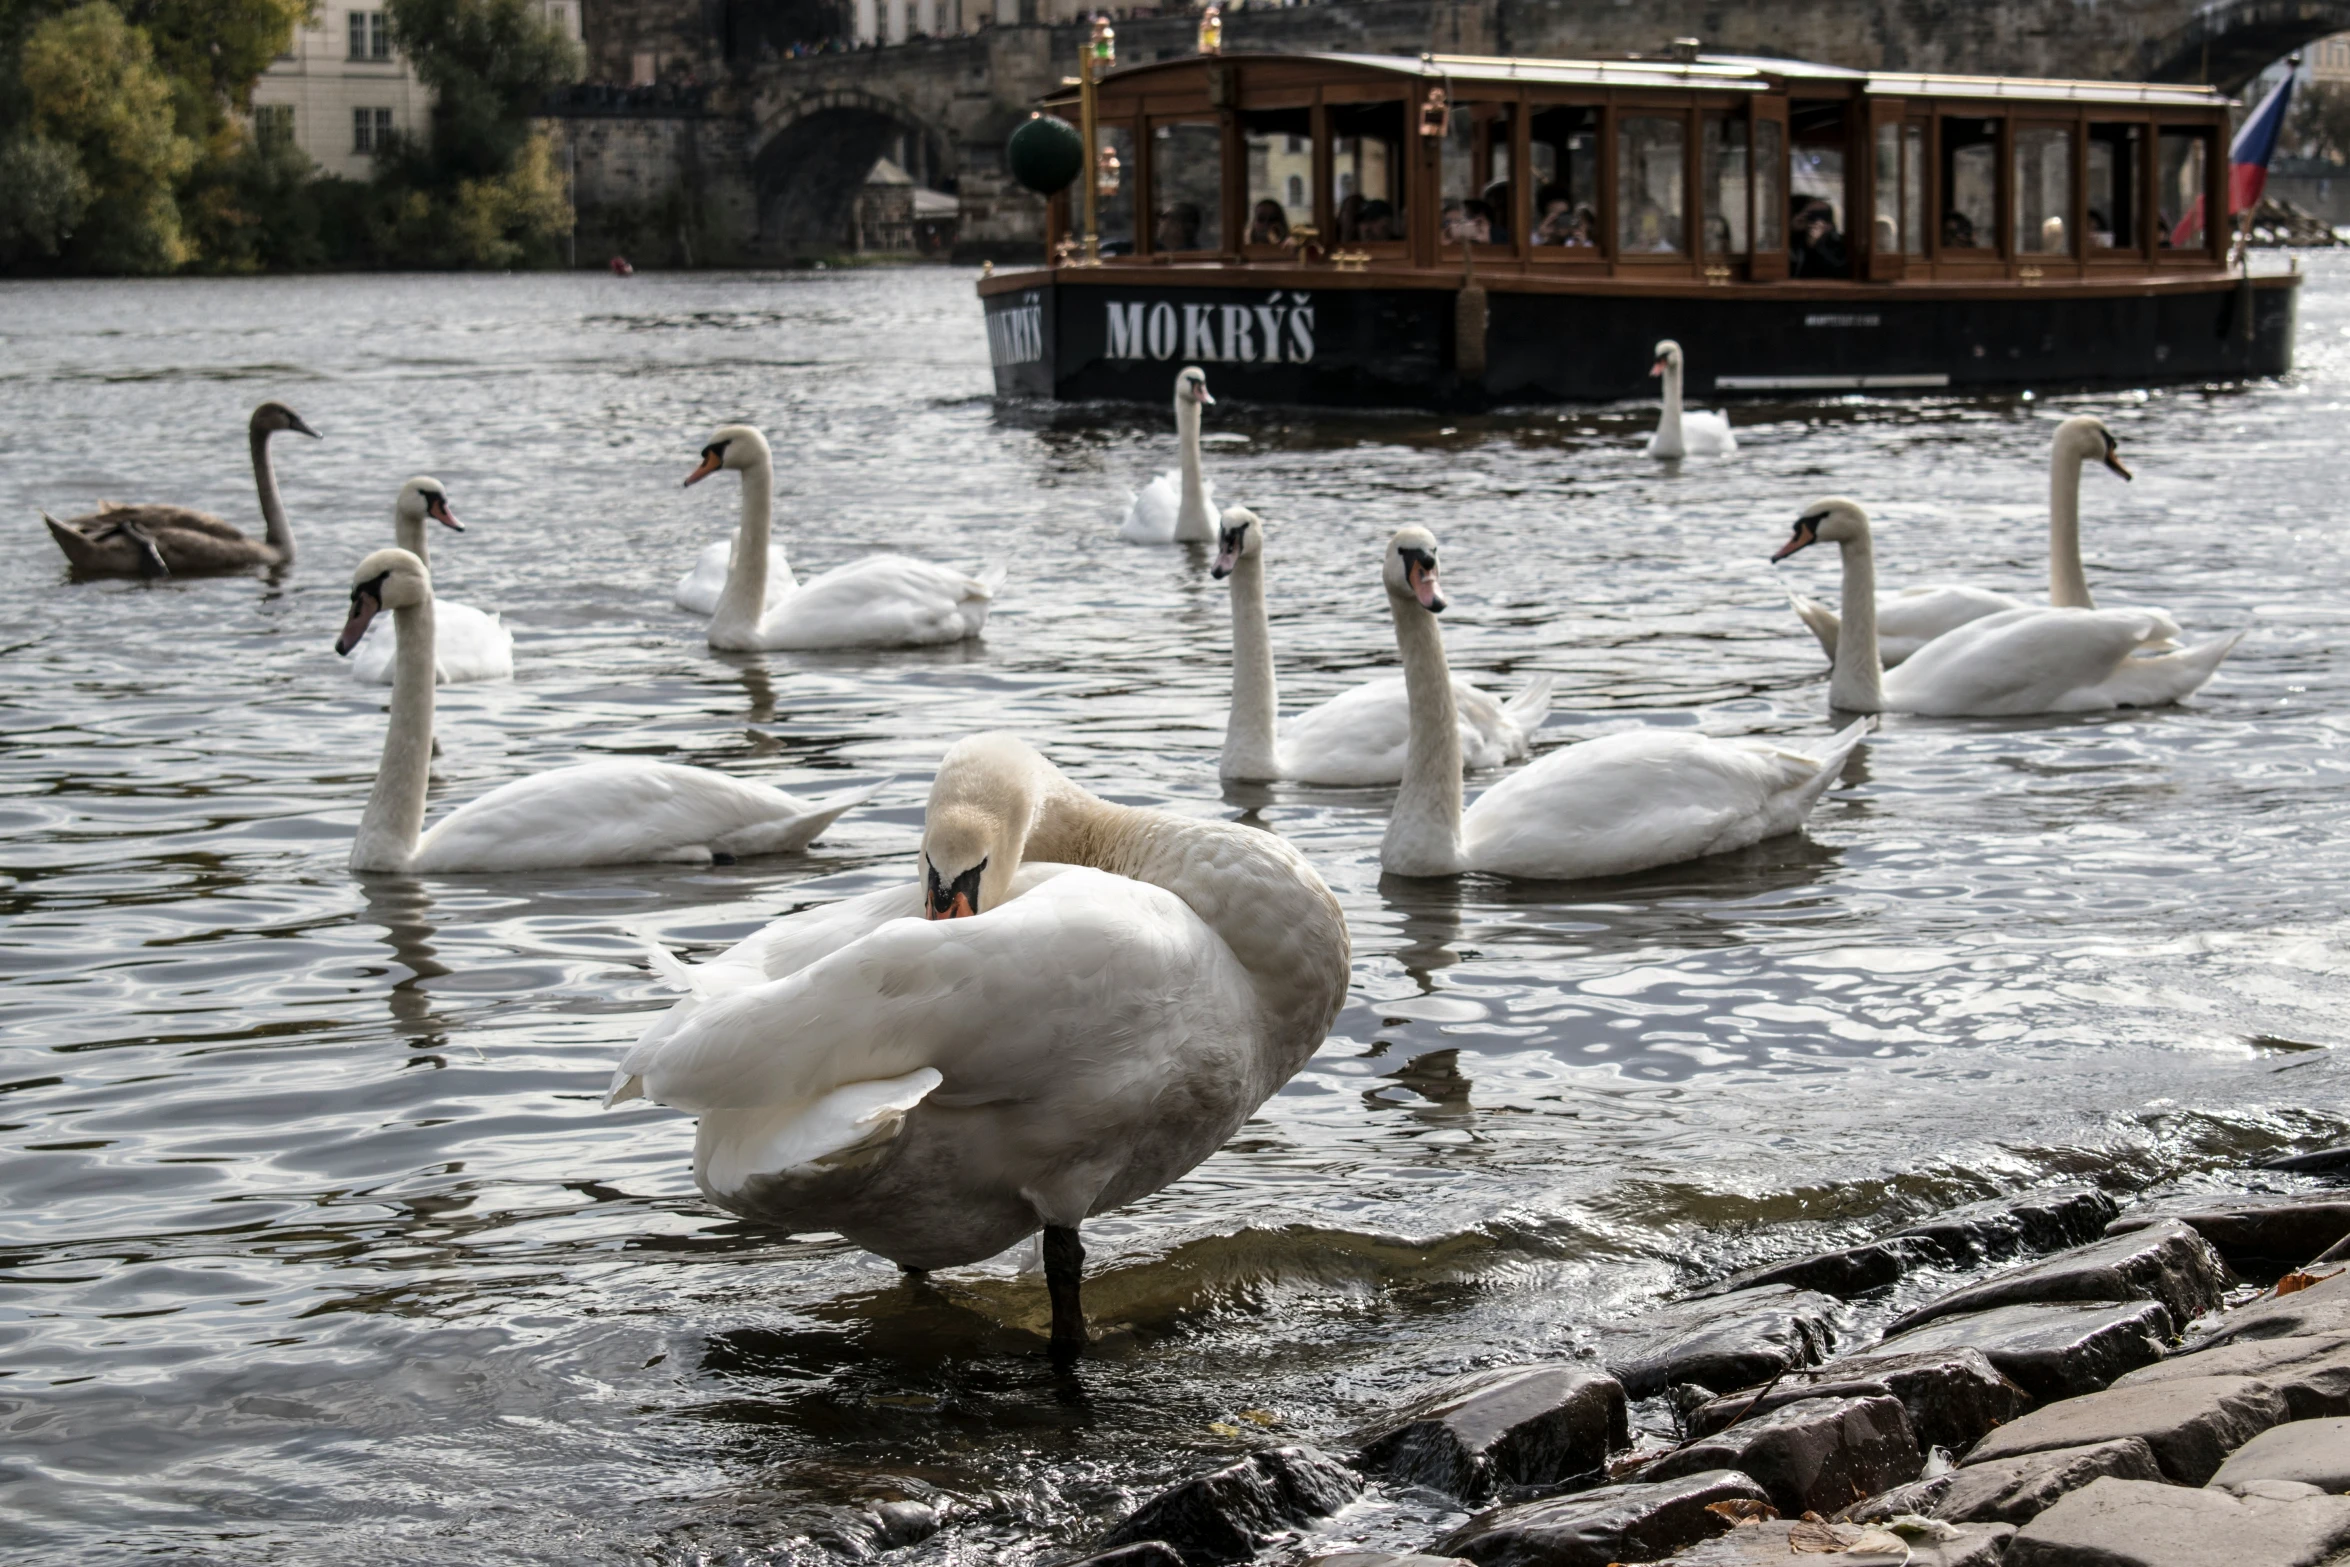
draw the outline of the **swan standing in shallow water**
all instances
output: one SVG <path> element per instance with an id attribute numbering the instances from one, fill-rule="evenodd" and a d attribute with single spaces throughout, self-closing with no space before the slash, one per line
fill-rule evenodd
<path id="1" fill-rule="evenodd" d="M 2101 419 L 2080 415 L 2060 423 L 2050 446 L 2049 604 L 2057 607 L 2094 608 L 2082 561 L 2079 536 L 2080 479 L 2083 465 L 2094 458 L 2126 481 L 2133 477 L 2118 455 L 2118 443 Z M 1885 668 L 1897 667 L 1928 641 L 1973 620 L 2011 610 L 2036 607 L 2025 600 L 1978 586 L 1944 584 L 1915 586 L 1876 599 L 1879 652 Z M 1826 605 L 1791 591 L 1791 603 L 1832 661 L 1836 657 L 1840 615 Z"/>
<path id="2" fill-rule="evenodd" d="M 1670 459 L 1688 456 L 1723 456 L 1735 454 L 1738 445 L 1725 413 L 1683 409 L 1684 355 L 1678 342 L 1667 338 L 1656 345 L 1656 360 L 1650 375 L 1663 378 L 1663 400 L 1659 423 L 1646 444 L 1647 456 Z"/>
<path id="3" fill-rule="evenodd" d="M 496 615 L 436 596 L 433 608 L 435 621 L 434 658 L 437 682 L 447 684 L 512 678 L 513 670 L 513 636 Z M 450 508 L 445 488 L 435 479 L 419 476 L 405 484 L 395 504 L 395 544 L 429 566 L 428 520 L 460 533 L 465 530 Z M 350 674 L 362 683 L 393 684 L 399 623 L 396 616 L 390 622 L 375 623 L 350 655 Z"/>
<path id="4" fill-rule="evenodd" d="M 652 1023 L 616 1069 L 608 1105 L 643 1096 L 697 1114 L 696 1183 L 721 1208 L 787 1231 L 830 1231 L 914 1271 L 980 1261 L 1041 1230 L 1056 1357 L 1083 1347 L 1080 1223 L 1166 1187 L 1216 1151 L 1318 1048 L 1346 995 L 1351 951 L 1342 911 L 1318 875 L 1293 847 L 1267 831 L 1106 802 L 1078 787 L 1017 738 L 976 736 L 950 749 L 933 783 L 914 881 L 778 920 L 705 965 L 656 961 L 691 993 Z"/>
<path id="5" fill-rule="evenodd" d="M 975 576 L 896 554 L 869 556 L 801 582 L 792 582 L 788 565 L 781 572 L 789 591 L 770 593 L 772 456 L 762 433 L 743 424 L 719 428 L 702 450 L 700 463 L 684 482 L 689 487 L 722 468 L 742 473 L 741 519 L 725 584 L 711 617 L 708 645 L 731 651 L 804 650 L 945 644 L 980 636 L 1001 570 Z"/>
<path id="6" fill-rule="evenodd" d="M 1412 731 L 1407 771 L 1380 849 L 1382 867 L 1398 876 L 1433 877 L 1476 871 L 1521 878 L 1561 880 L 1616 875 L 1734 850 L 1799 828 L 1869 727 L 1866 719 L 1833 736 L 1818 757 L 1754 741 L 1718 740 L 1687 729 L 1646 728 L 1611 734 L 1550 752 L 1486 790 L 1465 813 L 1452 683 L 1436 618 L 1446 605 L 1439 588 L 1436 539 L 1423 528 L 1399 530 L 1386 553 L 1383 573 L 1406 673 Z"/>
<path id="7" fill-rule="evenodd" d="M 175 505 L 102 503 L 99 511 L 62 522 L 43 513 L 43 521 L 75 571 L 86 574 L 157 576 L 214 574 L 291 563 L 295 553 L 294 539 L 280 499 L 267 442 L 275 432 L 292 431 L 316 438 L 319 434 L 286 405 L 272 400 L 256 407 L 249 421 L 249 444 L 265 535 L 256 541 L 216 516 Z"/>
<path id="8" fill-rule="evenodd" d="M 1179 439 L 1179 468 L 1158 476 L 1133 497 L 1119 533 L 1126 541 L 1146 544 L 1215 542 L 1219 515 L 1209 497 L 1211 488 L 1204 478 L 1201 445 L 1201 408 L 1213 403 L 1202 369 L 1189 365 L 1180 371 L 1175 384 L 1174 403 Z"/>
<path id="9" fill-rule="evenodd" d="M 1880 663 L 1875 622 L 1877 600 L 1869 519 L 1858 503 L 1832 496 L 1805 507 L 1774 563 L 1822 540 L 1840 545 L 1843 573 L 1841 628 L 1829 691 L 1831 708 L 1859 713 L 1906 712 L 1932 716 L 2015 716 L 2163 705 L 2181 700 L 2205 684 L 2243 633 L 2200 646 L 2168 652 L 2180 632 L 2169 616 L 2155 610 L 2027 606 L 1972 620 L 1928 642 L 1897 668 L 1887 672 Z"/>
<path id="10" fill-rule="evenodd" d="M 1248 781 L 1286 780 L 1336 786 L 1388 785 L 1402 780 L 1411 730 L 1402 676 L 1376 679 L 1277 724 L 1278 696 L 1265 599 L 1263 562 L 1264 524 L 1253 512 L 1238 506 L 1223 512 L 1213 577 L 1230 579 L 1233 659 L 1232 699 L 1220 769 L 1223 778 Z M 1504 704 L 1463 681 L 1453 680 L 1461 752 L 1470 770 L 1497 767 L 1529 755 L 1531 738 L 1547 713 L 1554 681 L 1540 675 Z"/>
<path id="11" fill-rule="evenodd" d="M 639 760 L 606 760 L 573 765 L 515 780 L 455 809 L 424 831 L 434 711 L 434 604 L 428 569 L 414 554 L 394 547 L 369 554 L 355 573 L 348 622 L 335 647 L 347 656 L 380 610 L 390 609 L 400 627 L 388 726 L 378 773 L 352 846 L 351 869 L 412 874 L 514 871 L 653 861 L 706 863 L 714 857 L 790 852 L 803 848 L 844 812 L 872 796 L 878 785 L 803 801 L 773 788 L 703 769 Z"/>

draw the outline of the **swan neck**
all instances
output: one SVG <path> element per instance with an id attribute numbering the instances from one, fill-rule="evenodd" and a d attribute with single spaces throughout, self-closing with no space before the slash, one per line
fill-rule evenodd
<path id="1" fill-rule="evenodd" d="M 260 507 L 265 527 L 265 540 L 278 552 L 281 562 L 290 562 L 294 556 L 294 542 L 275 478 L 269 445 L 270 432 L 258 428 L 249 431 L 252 462 Z"/>
<path id="2" fill-rule="evenodd" d="M 1382 844 L 1381 859 L 1385 870 L 1410 877 L 1456 874 L 1462 867 L 1460 836 L 1463 806 L 1462 767 L 1455 693 L 1436 617 L 1417 603 L 1389 595 L 1404 669 L 1409 727 L 1404 776 Z"/>
<path id="3" fill-rule="evenodd" d="M 1883 672 L 1877 626 L 1876 584 L 1872 539 L 1865 533 L 1842 542 L 1842 598 L 1837 645 L 1830 687 L 1830 706 L 1841 711 L 1871 713 L 1883 711 Z"/>
<path id="4" fill-rule="evenodd" d="M 403 510 L 395 509 L 395 542 L 398 547 L 414 555 L 429 568 L 430 564 L 428 527 L 422 516 L 412 517 Z"/>
<path id="5" fill-rule="evenodd" d="M 771 544 L 773 471 L 771 461 L 763 457 L 742 470 L 740 517 L 726 579 L 710 625 L 714 637 L 730 632 L 741 633 L 757 628 L 763 616 L 769 589 L 769 548 Z"/>
<path id="6" fill-rule="evenodd" d="M 389 719 L 378 771 L 353 844 L 351 869 L 365 871 L 405 871 L 412 863 L 422 830 L 428 789 L 435 702 L 435 643 L 433 603 L 429 597 L 423 603 L 394 610 L 395 649 Z"/>
<path id="7" fill-rule="evenodd" d="M 2082 561 L 2079 531 L 2079 515 L 2082 461 L 2061 449 L 2053 459 L 2051 473 L 2049 555 L 2050 604 L 2057 607 L 2094 608 Z"/>
<path id="8" fill-rule="evenodd" d="M 1179 396 L 1176 400 L 1176 415 L 1179 432 L 1180 498 L 1177 525 L 1177 538 L 1205 540 L 1213 536 L 1213 527 L 1208 515 L 1201 445 L 1202 416 L 1200 403 L 1190 398 Z"/>
<path id="9" fill-rule="evenodd" d="M 1220 772 L 1227 778 L 1262 781 L 1280 778 L 1277 742 L 1277 679 L 1270 644 L 1262 555 L 1242 555 L 1230 576 L 1233 669 L 1230 707 Z"/>
<path id="10" fill-rule="evenodd" d="M 1680 365 L 1668 362 L 1664 372 L 1663 404 L 1657 433 L 1661 444 L 1677 448 L 1683 444 L 1683 371 Z"/>

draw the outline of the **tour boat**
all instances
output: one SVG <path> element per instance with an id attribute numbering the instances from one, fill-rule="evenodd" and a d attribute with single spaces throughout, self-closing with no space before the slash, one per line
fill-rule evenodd
<path id="1" fill-rule="evenodd" d="M 1674 58 L 1609 60 L 1323 54 L 1207 55 L 1111 69 L 1096 83 L 1098 216 L 1090 246 L 1078 185 L 1051 199 L 1047 265 L 992 273 L 979 283 L 999 396 L 1162 401 L 1178 367 L 1208 367 L 1218 398 L 1284 405 L 1460 407 L 1629 398 L 1650 393 L 1658 340 L 1684 345 L 1691 394 L 1730 398 L 1849 391 L 2133 386 L 2271 376 L 2290 368 L 2299 278 L 2232 269 L 2225 209 L 2228 99 L 2211 87 L 1879 72 L 1685 50 Z M 1078 121 L 1078 90 L 1047 98 L 1042 112 Z"/>

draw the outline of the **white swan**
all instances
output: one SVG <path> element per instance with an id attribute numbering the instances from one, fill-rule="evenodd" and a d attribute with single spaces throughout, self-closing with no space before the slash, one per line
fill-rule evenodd
<path id="1" fill-rule="evenodd" d="M 1286 780 L 1336 786 L 1392 785 L 1403 778 L 1410 726 L 1402 676 L 1375 679 L 1277 724 L 1278 694 L 1270 641 L 1263 572 L 1264 524 L 1251 510 L 1235 506 L 1221 514 L 1219 551 L 1211 575 L 1230 579 L 1233 659 L 1232 699 L 1220 769 L 1223 778 L 1250 781 Z M 1461 752 L 1468 768 L 1480 770 L 1523 759 L 1550 706 L 1553 678 L 1543 674 L 1504 704 L 1458 678 L 1453 681 Z"/>
<path id="2" fill-rule="evenodd" d="M 742 473 L 741 518 L 726 581 L 709 626 L 708 645 L 727 651 L 802 650 L 944 644 L 980 636 L 1001 570 L 974 576 L 893 553 L 866 557 L 802 582 L 792 582 L 788 565 L 781 570 L 790 591 L 770 594 L 772 459 L 768 442 L 754 427 L 730 424 L 715 431 L 685 483 L 689 487 L 722 468 Z"/>
<path id="3" fill-rule="evenodd" d="M 1209 499 L 1213 488 L 1204 477 L 1201 448 L 1201 407 L 1214 403 L 1201 368 L 1189 365 L 1178 373 L 1173 401 L 1179 436 L 1179 468 L 1158 476 L 1133 497 L 1120 530 L 1121 537 L 1133 543 L 1211 542 L 1215 540 L 1219 514 Z"/>
<path id="4" fill-rule="evenodd" d="M 1884 671 L 1878 656 L 1873 548 L 1866 511 L 1846 498 L 1815 500 L 1797 519 L 1791 539 L 1771 557 L 1777 562 L 1823 539 L 1840 545 L 1843 575 L 1841 629 L 1829 692 L 1830 707 L 1855 713 L 1906 712 L 1934 716 L 2014 716 L 2162 705 L 2183 699 L 2206 683 L 2243 633 L 2196 647 L 2167 652 L 2180 632 L 2170 617 L 2156 610 L 2026 606 L 1971 621 L 1929 641 L 1895 670 Z"/>
<path id="5" fill-rule="evenodd" d="M 714 613 L 730 569 L 736 542 L 734 534 L 704 546 L 693 566 L 677 580 L 672 600 L 678 608 L 706 617 Z M 767 605 L 769 611 L 796 589 L 796 584 L 782 544 L 769 543 Z"/>
<path id="6" fill-rule="evenodd" d="M 513 673 L 513 636 L 497 616 L 451 600 L 435 599 L 435 676 L 442 685 L 511 678 Z M 405 484 L 395 504 L 395 544 L 429 565 L 428 519 L 460 532 L 465 530 L 451 511 L 444 487 L 435 479 L 419 476 Z M 375 624 L 350 655 L 350 675 L 364 683 L 387 685 L 394 683 L 398 621 Z"/>
<path id="7" fill-rule="evenodd" d="M 1663 379 L 1663 403 L 1658 425 L 1646 444 L 1646 455 L 1657 458 L 1735 455 L 1737 442 L 1725 413 L 1683 408 L 1684 355 L 1679 343 L 1667 338 L 1656 345 L 1656 361 L 1650 374 Z"/>
<path id="8" fill-rule="evenodd" d="M 2082 562 L 2079 537 L 2080 478 L 2083 464 L 2095 458 L 2126 481 L 2133 477 L 2118 455 L 2118 443 L 2101 419 L 2079 415 L 2060 424 L 2051 443 L 2049 531 L 2049 604 L 2060 607 L 2094 608 Z M 2026 600 L 1978 586 L 1942 584 L 1909 587 L 1877 598 L 1877 634 L 1884 667 L 1897 667 L 1928 641 L 1970 621 L 2010 610 L 2034 607 Z M 1791 591 L 1790 602 L 1832 661 L 1836 654 L 1840 616 L 1829 606 Z"/>
<path id="9" fill-rule="evenodd" d="M 348 622 L 335 647 L 347 656 L 380 610 L 389 608 L 400 627 L 387 733 L 377 776 L 350 852 L 351 869 L 416 874 L 516 871 L 663 860 L 706 863 L 714 857 L 790 852 L 803 848 L 843 813 L 872 796 L 878 785 L 803 801 L 774 788 L 698 768 L 640 760 L 603 760 L 560 768 L 510 782 L 450 812 L 429 830 L 423 830 L 433 736 L 435 608 L 428 569 L 413 553 L 393 547 L 370 554 L 355 572 Z"/>
<path id="10" fill-rule="evenodd" d="M 930 796 L 915 881 L 778 920 L 709 963 L 690 969 L 656 958 L 691 994 L 651 1024 L 618 1066 L 607 1104 L 642 1095 L 699 1115 L 694 1171 L 703 1193 L 724 1209 L 787 1231 L 831 1231 L 914 1270 L 981 1261 L 1042 1228 L 1056 1354 L 1081 1347 L 1079 1223 L 1165 1187 L 1213 1153 L 1320 1045 L 1347 992 L 1350 947 L 1341 909 L 1311 865 L 1285 841 L 1260 829 L 1108 803 L 1079 788 L 1017 738 L 986 734 L 959 742 L 943 760 Z"/>
<path id="11" fill-rule="evenodd" d="M 1465 812 L 1453 687 L 1436 618 L 1446 604 L 1439 589 L 1436 539 L 1423 528 L 1399 530 L 1386 552 L 1383 574 L 1406 673 L 1412 731 L 1407 771 L 1380 849 L 1382 867 L 1398 876 L 1431 877 L 1478 871 L 1517 878 L 1570 879 L 1616 875 L 1734 850 L 1799 828 L 1869 726 L 1866 719 L 1832 737 L 1818 757 L 1758 742 L 1716 739 L 1685 729 L 1644 728 L 1605 736 L 1550 752 L 1487 790 Z"/>

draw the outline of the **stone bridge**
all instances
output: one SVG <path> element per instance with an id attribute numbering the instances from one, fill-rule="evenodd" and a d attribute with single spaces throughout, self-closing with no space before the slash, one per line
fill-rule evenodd
<path id="1" fill-rule="evenodd" d="M 989 23 L 963 34 L 795 57 L 792 44 L 872 29 L 872 0 L 587 0 L 590 79 L 657 86 L 579 88 L 549 111 L 574 155 L 583 258 L 611 245 L 649 263 L 777 262 L 847 249 L 851 202 L 877 157 L 891 155 L 921 183 L 959 196 L 962 255 L 1035 256 L 1042 231 L 1042 205 L 1004 175 L 1002 144 L 1038 98 L 1075 70 L 1079 23 Z M 2292 49 L 2350 27 L 2348 0 L 1762 0 L 1339 0 L 1228 14 L 1223 41 L 1228 52 L 1480 53 L 1564 56 L 1661 53 L 1674 36 L 1698 37 L 1711 52 L 1783 55 L 1858 68 L 2084 78 L 2201 81 L 2234 90 Z M 1195 20 L 1169 15 L 1118 23 L 1120 59 L 1130 64 L 1192 53 Z M 929 16 L 973 15 L 987 0 L 930 0 Z M 994 0 L 1032 16 L 1053 0 Z"/>

